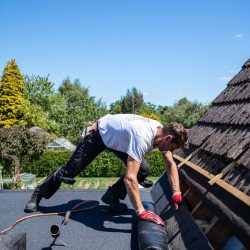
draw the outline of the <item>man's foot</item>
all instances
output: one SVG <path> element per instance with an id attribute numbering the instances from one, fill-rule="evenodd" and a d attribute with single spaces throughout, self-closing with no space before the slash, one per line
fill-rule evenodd
<path id="1" fill-rule="evenodd" d="M 143 180 L 145 181 L 138 181 L 139 184 L 145 188 L 148 188 L 153 186 L 154 182 L 148 179 Z"/>
<path id="2" fill-rule="evenodd" d="M 115 211 L 124 212 L 122 211 L 127 211 L 127 209 L 128 209 L 126 204 L 122 203 L 119 202 L 121 201 L 117 198 L 115 198 L 114 194 L 112 192 L 109 187 L 109 189 L 106 192 L 102 197 L 101 200 L 106 204 L 110 205 L 110 208 Z"/>
<path id="3" fill-rule="evenodd" d="M 29 201 L 28 201 L 24 210 L 27 213 L 36 212 L 38 209 L 39 204 L 42 198 L 42 194 L 41 196 L 40 191 L 38 188 L 36 188 L 33 193 Z"/>

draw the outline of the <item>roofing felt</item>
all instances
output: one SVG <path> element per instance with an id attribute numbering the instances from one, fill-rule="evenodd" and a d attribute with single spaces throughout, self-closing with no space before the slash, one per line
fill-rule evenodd
<path id="1" fill-rule="evenodd" d="M 114 212 L 101 202 L 99 206 L 93 210 L 86 211 L 72 214 L 67 225 L 63 225 L 60 230 L 61 233 L 59 239 L 68 245 L 64 247 L 60 245 L 53 245 L 53 249 L 82 250 L 86 249 L 103 250 L 123 250 L 128 249 L 135 250 L 139 249 L 138 242 L 138 225 L 136 216 L 127 197 L 124 201 L 128 206 L 128 211 L 121 213 Z M 185 203 L 180 206 L 178 212 L 174 209 L 172 197 L 172 191 L 165 172 L 152 188 L 145 189 L 140 187 L 140 195 L 142 202 L 153 205 L 155 209 L 165 222 L 166 238 L 169 249 L 206 250 L 212 249 L 208 241 L 193 219 L 185 205 Z M 50 227 L 56 224 L 60 226 L 64 216 L 57 215 L 48 217 L 35 217 L 23 221 L 15 226 L 7 235 L 22 233 L 26 233 L 27 245 L 27 250 L 46 249 L 52 249 L 50 244 L 54 241 L 49 232 Z M 52 197 L 49 200 L 43 199 L 40 204 L 38 213 L 63 212 L 67 211 L 84 200 L 93 200 L 100 201 L 101 197 L 106 190 L 76 190 L 60 190 Z M 26 203 L 30 196 L 32 191 L 22 190 L 18 191 L 12 190 L 2 190 L 0 194 L 0 231 L 12 225 L 17 219 L 28 215 L 23 210 Z M 152 237 L 152 243 L 157 246 L 157 231 L 151 231 L 149 224 L 145 233 L 145 237 Z M 139 231 L 141 237 L 145 232 Z M 2 236 L 0 234 L 0 246 Z M 83 208 L 79 206 L 77 209 Z M 58 240 L 57 244 L 61 244 Z"/>
<path id="2" fill-rule="evenodd" d="M 221 172 L 223 168 L 227 166 L 231 162 L 237 162 L 234 168 L 230 170 L 228 174 L 224 176 L 224 180 L 235 187 L 249 195 L 250 193 L 250 181 L 249 177 L 250 167 L 250 58 L 242 67 L 239 73 L 235 75 L 225 88 L 212 103 L 212 104 L 208 111 L 202 116 L 194 127 L 188 131 L 189 141 L 192 150 L 182 149 L 176 153 L 181 156 L 186 156 L 193 150 L 200 147 L 200 150 L 190 161 L 202 167 L 212 174 L 217 174 Z"/>
<path id="3" fill-rule="evenodd" d="M 111 212 L 106 205 L 100 202 L 100 206 L 93 210 L 74 214 L 71 215 L 68 224 L 62 227 L 59 239 L 68 245 L 66 247 L 58 246 L 53 246 L 53 249 L 82 250 L 87 249 L 104 250 L 117 249 L 121 250 L 134 249 L 138 249 L 135 225 L 134 212 L 128 199 L 126 197 L 125 202 L 129 208 L 127 212 L 122 214 Z M 53 240 L 49 232 L 50 226 L 54 224 L 61 225 L 64 216 L 36 217 L 22 221 L 10 231 L 14 233 L 26 233 L 27 247 L 28 250 L 48 249 Z M 43 199 L 40 204 L 41 206 L 38 213 L 58 212 L 67 211 L 80 202 L 90 199 L 100 201 L 105 190 L 60 190 L 49 200 Z M 10 226 L 19 218 L 29 215 L 23 211 L 25 204 L 31 195 L 31 191 L 0 191 L 0 231 Z M 142 200 L 151 201 L 151 197 L 147 191 L 141 191 Z"/>

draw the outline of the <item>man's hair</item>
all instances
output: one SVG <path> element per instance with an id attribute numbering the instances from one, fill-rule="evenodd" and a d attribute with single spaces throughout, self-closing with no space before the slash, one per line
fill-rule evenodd
<path id="1" fill-rule="evenodd" d="M 187 146 L 188 146 L 188 137 L 186 129 L 182 126 L 184 125 L 174 122 L 169 124 L 168 127 L 164 127 L 163 129 L 163 133 L 166 134 L 170 134 L 173 138 L 172 142 L 178 145 L 180 145 L 180 147 Z"/>

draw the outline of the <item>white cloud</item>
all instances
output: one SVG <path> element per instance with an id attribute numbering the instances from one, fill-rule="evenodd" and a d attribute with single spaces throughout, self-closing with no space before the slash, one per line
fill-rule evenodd
<path id="1" fill-rule="evenodd" d="M 235 33 L 234 38 L 239 38 L 243 37 L 243 34 L 239 33 L 237 34 L 236 35 Z"/>
<path id="2" fill-rule="evenodd" d="M 143 96 L 146 97 L 150 96 L 150 94 L 146 92 L 143 92 Z"/>
<path id="3" fill-rule="evenodd" d="M 220 80 L 227 81 L 231 80 L 233 78 L 230 76 L 223 76 L 219 78 Z"/>

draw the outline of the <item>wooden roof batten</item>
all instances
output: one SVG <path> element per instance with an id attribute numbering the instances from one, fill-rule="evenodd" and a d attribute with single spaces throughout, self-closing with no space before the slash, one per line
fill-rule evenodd
<path id="1" fill-rule="evenodd" d="M 181 181 L 187 182 L 188 186 L 185 191 L 188 198 L 193 196 L 188 194 L 194 190 L 200 197 L 199 202 L 194 203 L 192 214 L 197 215 L 200 208 L 204 211 L 207 209 L 202 206 L 208 205 L 218 219 L 214 219 L 208 234 L 210 237 L 216 227 L 221 229 L 221 220 L 227 226 L 229 231 L 225 232 L 224 242 L 219 244 L 224 244 L 231 234 L 236 236 L 246 248 L 250 248 L 250 220 L 249 216 L 250 212 L 250 58 L 244 64 L 238 74 L 233 77 L 222 92 L 216 97 L 208 111 L 200 118 L 196 125 L 188 131 L 190 148 L 188 149 L 183 148 L 175 152 L 174 157 L 178 165 Z M 212 237 L 213 239 L 219 237 Z"/>
<path id="2" fill-rule="evenodd" d="M 211 185 L 215 184 L 215 183 L 228 192 L 233 196 L 238 199 L 245 203 L 250 209 L 250 196 L 249 196 L 244 193 L 240 191 L 236 188 L 232 186 L 220 178 L 223 176 L 223 171 L 222 173 L 215 176 L 211 174 L 207 171 L 205 170 L 201 167 L 195 164 L 188 160 L 177 155 L 174 155 L 174 158 L 181 162 L 177 165 L 184 163 L 182 164 L 185 165 L 194 170 L 200 174 L 208 179 L 208 184 Z M 230 171 L 228 170 L 232 168 L 235 166 L 235 162 L 231 162 L 226 168 L 228 169 L 224 172 Z"/>
<path id="3" fill-rule="evenodd" d="M 182 195 L 186 198 L 187 194 L 192 190 L 194 190 L 199 193 L 199 197 L 200 201 L 204 201 L 208 205 L 215 215 L 219 217 L 224 223 L 233 232 L 231 235 L 235 235 L 245 246 L 249 248 L 249 241 L 250 233 L 248 213 L 245 211 L 249 211 L 250 201 L 250 197 L 245 194 L 224 181 L 220 179 L 213 185 L 209 185 L 209 181 L 216 177 L 190 161 L 186 161 L 184 165 L 180 169 L 180 173 L 181 179 L 188 183 L 191 187 Z M 174 154 L 175 159 L 179 162 L 184 161 L 185 159 Z M 208 237 L 217 238 L 210 232 L 214 230 L 209 231 Z M 192 213 L 196 212 L 197 208 L 194 207 Z M 230 202 L 232 206 L 233 204 L 234 209 L 230 209 Z M 202 182 L 200 177 L 204 177 Z M 216 246 L 215 249 L 219 249 Z M 196 204 L 199 206 L 199 203 Z M 241 216 L 238 214 L 241 213 Z M 227 231 L 229 230 L 225 228 Z"/>

